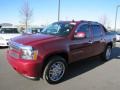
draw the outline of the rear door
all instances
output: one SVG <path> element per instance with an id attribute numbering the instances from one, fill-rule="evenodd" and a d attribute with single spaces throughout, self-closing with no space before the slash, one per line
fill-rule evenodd
<path id="1" fill-rule="evenodd" d="M 75 38 L 71 41 L 70 46 L 70 53 L 71 55 L 70 54 L 71 58 L 70 58 L 72 62 L 77 61 L 81 59 L 82 59 L 92 56 L 92 47 L 91 49 L 92 45 L 92 39 L 90 31 L 90 27 L 88 23 L 83 23 L 85 24 L 80 24 L 76 30 L 75 33 L 78 32 L 85 32 L 86 36 L 85 38 L 81 39 L 75 39 Z"/>
<path id="2" fill-rule="evenodd" d="M 94 55 L 98 55 L 98 54 L 102 53 L 105 46 L 104 47 L 105 43 L 103 32 L 102 29 L 103 29 L 101 25 L 99 24 L 91 24 L 91 30 L 93 38 L 93 42 L 92 46 Z"/>

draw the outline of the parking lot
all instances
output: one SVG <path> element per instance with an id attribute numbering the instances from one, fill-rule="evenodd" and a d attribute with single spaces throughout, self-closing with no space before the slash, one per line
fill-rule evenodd
<path id="1" fill-rule="evenodd" d="M 0 90 L 119 90 L 120 86 L 120 45 L 118 42 L 117 45 L 113 50 L 112 54 L 112 58 L 111 60 L 107 62 L 103 62 L 99 57 L 99 56 L 91 58 L 85 61 L 75 63 L 71 65 L 70 65 L 68 74 L 63 82 L 60 83 L 55 85 L 50 85 L 46 83 L 46 82 L 41 79 L 36 81 L 25 78 L 17 73 L 8 63 L 5 57 L 5 53 L 7 49 L 8 48 L 0 48 Z"/>

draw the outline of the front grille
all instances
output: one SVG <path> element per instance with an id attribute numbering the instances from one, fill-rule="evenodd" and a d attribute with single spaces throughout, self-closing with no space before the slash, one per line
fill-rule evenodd
<path id="1" fill-rule="evenodd" d="M 20 45 L 21 44 L 19 44 L 15 42 L 11 41 L 7 44 L 9 44 L 9 55 L 17 59 L 19 58 Z"/>
<path id="2" fill-rule="evenodd" d="M 19 46 L 19 44 L 15 42 L 10 42 L 8 43 L 9 45 L 9 49 L 13 49 L 17 51 L 20 49 Z"/>
<path id="3" fill-rule="evenodd" d="M 9 53 L 9 55 L 17 59 L 19 59 L 19 54 L 11 50 Z"/>

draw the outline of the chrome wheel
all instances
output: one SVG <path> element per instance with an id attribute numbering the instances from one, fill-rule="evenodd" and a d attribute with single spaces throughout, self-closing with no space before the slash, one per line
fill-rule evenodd
<path id="1" fill-rule="evenodd" d="M 56 81 L 60 80 L 63 76 L 65 72 L 65 66 L 63 62 L 57 62 L 53 63 L 50 67 L 49 71 L 49 75 L 48 75 L 51 81 Z"/>
<path id="2" fill-rule="evenodd" d="M 62 81 L 64 77 L 66 74 L 67 68 L 68 66 L 66 60 L 62 57 L 58 56 L 54 56 L 49 59 L 50 60 L 45 67 L 43 74 L 43 79 L 49 83 L 52 84 L 56 84 Z"/>
<path id="3" fill-rule="evenodd" d="M 111 56 L 111 48 L 112 47 L 108 46 L 106 52 L 106 60 L 109 60 Z"/>

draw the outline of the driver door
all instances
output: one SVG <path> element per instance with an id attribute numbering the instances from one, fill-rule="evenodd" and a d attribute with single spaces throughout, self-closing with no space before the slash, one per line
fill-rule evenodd
<path id="1" fill-rule="evenodd" d="M 90 30 L 89 26 L 90 28 L 89 24 L 85 23 L 86 24 L 80 24 L 76 30 L 75 33 L 84 32 L 86 36 L 84 37 L 86 38 L 77 38 L 77 40 L 74 36 L 74 38 L 71 42 L 70 47 L 70 52 L 71 56 L 70 54 L 71 58 L 70 56 L 71 59 L 71 62 L 77 61 L 81 59 L 87 58 L 91 56 L 92 56 L 92 47 L 91 49 L 92 45 L 92 38 Z"/>

